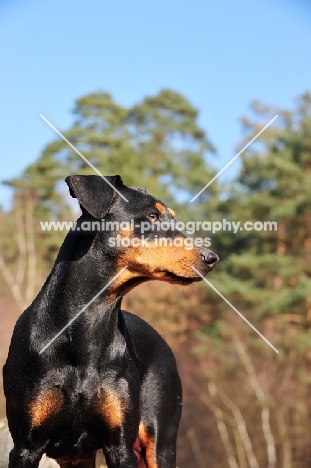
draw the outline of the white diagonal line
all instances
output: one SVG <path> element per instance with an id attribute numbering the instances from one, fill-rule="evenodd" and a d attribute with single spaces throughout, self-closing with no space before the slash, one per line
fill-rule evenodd
<path id="1" fill-rule="evenodd" d="M 119 194 L 124 201 L 128 202 L 128 201 L 125 196 L 120 193 L 113 184 L 111 184 L 107 178 L 101 174 L 99 170 L 78 150 L 54 125 L 42 114 L 40 114 L 40 116 L 57 134 L 75 151 L 92 169 L 100 176 L 105 180 L 105 182 L 113 188 L 113 190 Z"/>
<path id="2" fill-rule="evenodd" d="M 210 286 L 227 304 L 245 321 L 262 339 L 277 353 L 279 353 L 279 352 L 270 342 L 270 341 L 261 334 L 252 323 L 247 320 L 226 298 L 226 297 L 221 294 L 204 276 L 193 266 L 190 267 Z"/>
<path id="3" fill-rule="evenodd" d="M 98 292 L 76 315 L 67 323 L 65 327 L 64 327 L 40 350 L 39 354 L 42 354 L 59 336 L 77 319 L 87 308 L 90 305 L 101 295 L 103 291 L 109 287 L 111 283 L 117 279 L 126 268 L 127 270 L 127 266 L 126 266 L 120 270 L 117 275 L 116 275 Z"/>
<path id="4" fill-rule="evenodd" d="M 191 202 L 192 202 L 207 188 L 212 184 L 212 182 L 216 180 L 233 162 L 250 146 L 263 132 L 267 128 L 278 118 L 278 115 L 275 115 L 273 119 L 272 119 L 254 136 L 239 152 L 239 153 L 234 156 L 223 168 L 223 169 L 218 172 L 214 178 L 212 178 L 206 186 L 201 189 L 201 191 L 196 194 L 190 201 Z"/>

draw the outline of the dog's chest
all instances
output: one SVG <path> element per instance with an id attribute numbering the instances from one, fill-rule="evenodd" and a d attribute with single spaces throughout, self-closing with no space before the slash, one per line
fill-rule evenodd
<path id="1" fill-rule="evenodd" d="M 122 426 L 128 403 L 134 388 L 124 375 L 120 376 L 118 372 L 110 369 L 104 375 L 91 368 L 84 372 L 78 369 L 65 369 L 61 373 L 58 369 L 57 375 L 53 373 L 41 382 L 40 389 L 35 392 L 28 407 L 31 425 L 35 429 L 46 425 L 51 426 L 65 424 L 71 427 L 80 427 L 80 422 L 83 426 L 88 420 L 92 425 L 96 422 L 101 422 L 111 429 Z"/>
<path id="2" fill-rule="evenodd" d="M 78 458 L 84 454 L 90 454 L 102 446 L 102 440 L 112 431 L 124 424 L 129 404 L 133 405 L 133 389 L 124 376 L 118 377 L 116 373 L 110 372 L 106 378 L 92 372 L 92 378 L 81 380 L 77 371 L 71 375 L 63 376 L 63 381 L 49 386 L 45 385 L 32 400 L 28 408 L 32 429 L 32 434 L 34 441 L 38 435 L 41 440 L 49 441 L 45 452 L 50 456 L 57 459 L 65 457 Z M 135 413 L 139 413 L 138 404 Z"/>

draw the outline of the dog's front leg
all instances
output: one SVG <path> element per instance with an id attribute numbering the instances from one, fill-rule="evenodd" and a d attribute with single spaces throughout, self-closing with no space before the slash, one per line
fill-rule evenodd
<path id="1" fill-rule="evenodd" d="M 42 457 L 43 453 L 42 451 L 31 451 L 27 449 L 23 448 L 14 447 L 11 451 L 9 457 L 9 463 L 8 468 L 38 468 L 40 461 Z"/>
<path id="2" fill-rule="evenodd" d="M 125 436 L 123 428 L 121 428 L 115 431 L 109 442 L 103 448 L 103 450 L 108 468 L 138 468 L 138 459 L 135 453 L 133 448 L 135 440 L 133 441 L 132 439 Z"/>

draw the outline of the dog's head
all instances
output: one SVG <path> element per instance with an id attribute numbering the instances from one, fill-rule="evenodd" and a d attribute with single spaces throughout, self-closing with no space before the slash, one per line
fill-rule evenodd
<path id="1" fill-rule="evenodd" d="M 127 267 L 126 276 L 134 286 L 140 282 L 153 279 L 186 285 L 199 280 L 214 268 L 218 261 L 218 255 L 205 248 L 199 248 L 193 242 L 175 227 L 174 212 L 162 202 L 147 193 L 145 189 L 124 186 L 120 176 L 106 176 L 108 177 L 75 175 L 66 178 L 71 195 L 78 199 L 83 213 L 80 222 L 89 222 L 89 227 L 94 224 L 102 243 L 102 248 L 106 256 L 115 259 L 116 272 L 122 268 Z"/>

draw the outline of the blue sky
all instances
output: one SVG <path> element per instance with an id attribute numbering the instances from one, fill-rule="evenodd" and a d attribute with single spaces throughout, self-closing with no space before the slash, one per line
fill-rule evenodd
<path id="1" fill-rule="evenodd" d="M 68 128 L 72 121 L 71 111 L 75 99 L 86 93 L 102 89 L 109 91 L 120 104 L 130 105 L 165 87 L 181 92 L 200 110 L 200 122 L 219 154 L 210 162 L 219 169 L 235 155 L 241 135 L 240 117 L 248 113 L 250 100 L 256 99 L 283 107 L 292 107 L 296 97 L 311 88 L 311 35 L 310 31 L 311 7 L 307 0 L 217 0 L 194 0 L 186 2 L 179 0 L 118 0 L 114 2 L 105 0 L 0 0 L 0 94 L 1 110 L 0 114 L 1 144 L 0 148 L 1 180 L 18 176 L 26 166 L 37 158 L 45 144 L 55 138 L 55 134 L 39 116 L 42 112 L 60 131 Z M 6 188 L 0 187 L 0 205 L 8 206 L 11 192 Z M 234 175 L 240 165 L 236 161 L 227 174 Z"/>

